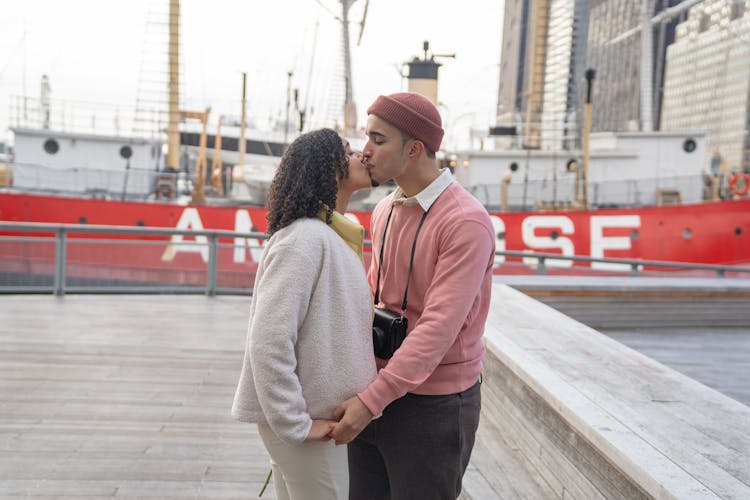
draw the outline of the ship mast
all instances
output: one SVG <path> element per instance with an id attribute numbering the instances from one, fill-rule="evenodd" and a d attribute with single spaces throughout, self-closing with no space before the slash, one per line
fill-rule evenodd
<path id="1" fill-rule="evenodd" d="M 589 150 L 592 115 L 592 85 L 595 75 L 595 70 L 590 68 L 585 71 L 585 77 L 587 82 L 586 93 L 586 99 L 584 109 L 584 127 L 582 140 L 583 166 L 582 184 L 583 202 L 583 209 L 589 210 L 588 185 L 588 180 L 590 156 L 590 148 Z"/>
<path id="2" fill-rule="evenodd" d="M 246 132 L 246 87 L 247 73 L 242 71 L 242 94 L 241 113 L 240 136 L 238 152 L 239 152 L 239 158 L 238 165 L 245 165 L 246 144 L 246 140 L 245 136 Z"/>
<path id="3" fill-rule="evenodd" d="M 168 105 L 167 148 L 166 168 L 176 171 L 179 167 L 179 148 L 180 144 L 179 129 L 180 112 L 179 107 L 179 40 L 180 6 L 179 0 L 170 0 L 169 7 L 169 30 L 168 63 L 169 76 L 168 83 Z"/>
<path id="4" fill-rule="evenodd" d="M 344 62 L 345 92 L 345 96 L 343 109 L 344 121 L 344 134 L 347 136 L 354 136 L 357 124 L 357 117 L 356 106 L 353 100 L 353 91 L 350 44 L 349 33 L 349 22 L 348 13 L 351 6 L 356 0 L 341 0 L 342 10 L 342 16 L 341 20 Z"/>
<path id="5" fill-rule="evenodd" d="M 530 27 L 527 40 L 528 46 L 526 65 L 527 69 L 527 74 L 524 92 L 525 122 L 523 137 L 523 149 L 541 149 L 541 125 L 544 85 L 545 63 L 547 56 L 547 46 L 546 41 L 548 29 L 548 0 L 533 0 L 530 7 L 532 23 Z"/>

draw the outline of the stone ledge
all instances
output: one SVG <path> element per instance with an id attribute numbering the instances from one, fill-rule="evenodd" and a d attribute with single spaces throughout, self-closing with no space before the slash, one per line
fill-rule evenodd
<path id="1" fill-rule="evenodd" d="M 558 496 L 622 498 L 749 498 L 750 493 L 750 408 L 743 405 L 625 346 L 505 285 L 494 285 L 491 306 L 485 332 L 488 350 L 485 372 L 483 418 L 490 421 L 503 438 L 516 444 Z"/>

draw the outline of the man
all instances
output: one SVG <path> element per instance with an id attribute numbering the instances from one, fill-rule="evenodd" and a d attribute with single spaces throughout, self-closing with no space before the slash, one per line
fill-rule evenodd
<path id="1" fill-rule="evenodd" d="M 462 477 L 470 458 L 480 414 L 479 380 L 484 350 L 482 337 L 489 306 L 494 248 L 493 228 L 485 208 L 458 184 L 447 169 L 441 171 L 434 157 L 443 137 L 440 114 L 427 98 L 411 92 L 378 97 L 368 110 L 367 134 L 369 139 L 363 151 L 373 182 L 381 183 L 393 178 L 398 188 L 376 206 L 372 216 L 372 262 L 367 276 L 379 302 L 375 305 L 400 315 L 408 282 L 406 314 L 409 334 L 390 360 L 378 360 L 379 376 L 363 391 L 336 408 L 335 416 L 339 421 L 331 434 L 338 444 L 349 443 L 350 499 L 454 499 L 460 494 Z"/>

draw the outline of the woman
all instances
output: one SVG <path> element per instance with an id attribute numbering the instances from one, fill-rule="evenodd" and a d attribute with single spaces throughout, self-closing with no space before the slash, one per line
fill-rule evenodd
<path id="1" fill-rule="evenodd" d="M 268 205 L 268 239 L 256 276 L 244 363 L 231 414 L 242 421 L 258 423 L 259 434 L 271 458 L 275 489 L 278 499 L 348 499 L 347 447 L 334 445 L 328 436 L 333 424 L 333 412 L 337 405 L 364 389 L 376 376 L 371 333 L 372 317 L 372 297 L 366 278 L 362 258 L 363 228 L 343 216 L 353 191 L 371 186 L 370 178 L 361 160 L 333 130 L 325 129 L 303 134 L 291 144 L 285 153 L 271 186 Z"/>

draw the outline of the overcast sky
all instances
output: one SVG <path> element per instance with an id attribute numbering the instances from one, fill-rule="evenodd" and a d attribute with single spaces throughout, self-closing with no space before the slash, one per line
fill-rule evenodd
<path id="1" fill-rule="evenodd" d="M 183 106 L 198 109 L 209 106 L 220 112 L 239 114 L 241 72 L 247 72 L 249 113 L 262 123 L 284 115 L 288 71 L 294 71 L 292 85 L 300 90 L 318 119 L 324 119 L 341 85 L 335 79 L 340 70 L 340 29 L 334 16 L 341 14 L 339 0 L 182 0 Z M 149 12 L 167 11 L 168 0 L 28 0 L 3 2 L 3 28 L 0 32 L 0 134 L 4 135 L 8 124 L 9 96 L 25 94 L 38 98 L 41 74 L 49 74 L 53 99 L 95 101 L 134 107 L 138 88 L 148 88 L 139 75 L 142 64 L 155 60 L 149 54 L 163 49 L 153 43 L 159 40 L 160 28 L 147 22 Z M 353 58 L 353 82 L 360 126 L 364 125 L 366 108 L 379 94 L 406 90 L 399 73 L 404 62 L 421 53 L 422 40 L 429 40 L 435 53 L 456 53 L 457 59 L 445 59 L 440 72 L 439 98 L 449 140 L 457 144 L 468 137 L 470 127 L 484 129 L 492 122 L 497 96 L 503 0 L 371 0 L 360 46 L 356 45 L 365 0 L 357 0 L 350 12 Z"/>

